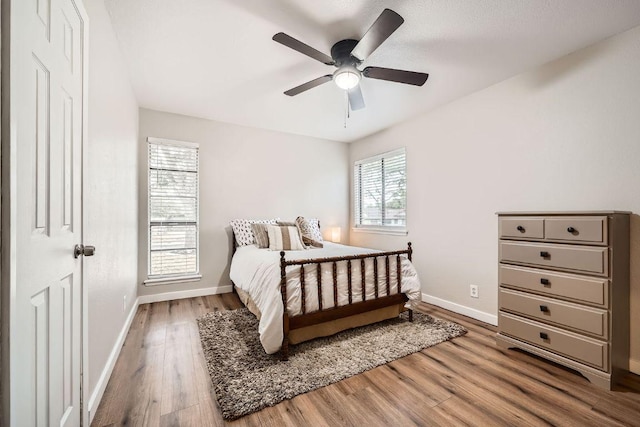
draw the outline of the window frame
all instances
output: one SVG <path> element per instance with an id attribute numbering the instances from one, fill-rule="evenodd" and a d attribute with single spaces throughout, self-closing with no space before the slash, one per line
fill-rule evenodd
<path id="1" fill-rule="evenodd" d="M 354 161 L 352 172 L 352 202 L 351 206 L 353 210 L 352 220 L 353 222 L 352 231 L 357 232 L 367 232 L 380 234 L 403 235 L 408 235 L 408 217 L 407 213 L 408 191 L 408 182 L 407 175 L 408 165 L 406 151 L 406 147 L 403 147 Z M 405 192 L 405 225 L 386 225 L 382 224 L 370 225 L 360 223 L 362 217 L 358 218 L 358 213 L 362 214 L 362 202 L 361 191 L 357 191 L 357 187 L 361 181 L 361 178 L 356 179 L 356 173 L 358 166 L 394 157 L 401 154 L 404 154 Z M 384 213 L 387 207 L 382 206 L 381 214 L 384 218 Z M 381 178 L 384 184 L 384 175 Z M 360 202 L 360 206 L 356 205 Z"/>
<path id="2" fill-rule="evenodd" d="M 146 250 L 147 260 L 147 279 L 143 283 L 148 286 L 159 284 L 182 283 L 200 280 L 202 276 L 200 272 L 200 202 L 200 167 L 199 144 L 197 143 L 163 138 L 147 137 L 146 153 L 147 161 L 146 175 L 147 179 L 146 185 L 147 197 L 147 246 Z M 170 146 L 191 148 L 197 150 L 196 177 L 196 214 L 195 225 L 196 229 L 195 238 L 196 267 L 194 272 L 188 272 L 176 274 L 151 274 L 151 230 L 152 224 L 151 217 L 151 187 L 150 174 L 151 168 L 149 150 L 151 144 Z"/>

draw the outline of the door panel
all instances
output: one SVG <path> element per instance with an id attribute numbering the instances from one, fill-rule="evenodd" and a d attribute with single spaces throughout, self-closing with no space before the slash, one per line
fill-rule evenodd
<path id="1" fill-rule="evenodd" d="M 73 98 L 65 92 L 63 102 L 63 149 L 62 154 L 63 158 L 62 171 L 63 179 L 62 192 L 63 205 L 62 220 L 62 229 L 66 231 L 73 231 L 72 227 L 73 209 L 73 153 L 74 149 L 73 142 Z"/>
<path id="2" fill-rule="evenodd" d="M 35 133 L 34 144 L 35 142 L 35 156 L 31 157 L 34 163 L 32 167 L 34 171 L 35 175 L 33 180 L 34 184 L 35 204 L 32 214 L 34 219 L 34 233 L 48 234 L 48 224 L 49 220 L 48 199 L 49 178 L 48 169 L 49 160 L 48 156 L 49 152 L 49 129 L 50 107 L 50 73 L 47 67 L 34 54 L 33 59 L 33 70 L 35 74 L 35 93 L 33 93 L 33 105 L 32 109 L 35 113 L 34 117 L 35 121 L 34 125 Z"/>
<path id="3" fill-rule="evenodd" d="M 82 258 L 74 259 L 73 250 L 76 243 L 82 243 L 81 203 L 83 134 L 86 122 L 85 89 L 86 76 L 84 72 L 87 18 L 80 0 L 11 0 L 10 55 L 11 82 L 10 86 L 11 182 L 11 237 L 14 247 L 15 272 L 11 285 L 15 291 L 10 302 L 11 366 L 11 426 L 77 426 L 81 424 L 82 412 L 80 407 L 82 339 Z"/>
<path id="4" fill-rule="evenodd" d="M 47 287 L 31 298 L 30 321 L 28 325 L 28 329 L 31 333 L 31 337 L 33 352 L 30 356 L 33 360 L 33 366 L 35 367 L 34 380 L 35 390 L 33 390 L 34 396 L 32 403 L 32 412 L 35 416 L 35 424 L 31 418 L 32 425 L 46 425 L 48 421 L 46 417 L 48 405 L 49 388 L 48 377 L 49 379 L 48 349 L 49 317 L 49 289 Z"/>

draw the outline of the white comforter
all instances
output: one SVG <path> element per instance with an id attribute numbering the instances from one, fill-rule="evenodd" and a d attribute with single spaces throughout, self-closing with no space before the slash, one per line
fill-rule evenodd
<path id="1" fill-rule="evenodd" d="M 230 277 L 234 284 L 249 294 L 261 312 L 259 330 L 261 342 L 266 352 L 270 354 L 276 352 L 280 349 L 283 337 L 282 325 L 283 307 L 280 286 L 280 277 L 279 252 L 256 248 L 255 244 L 237 248 L 232 260 L 230 271 Z M 293 260 L 344 256 L 378 252 L 370 249 L 347 246 L 325 242 L 324 247 L 298 251 L 286 251 L 286 260 Z M 290 315 L 301 314 L 300 266 L 289 266 L 287 270 L 287 302 Z M 420 299 L 420 283 L 413 265 L 405 257 L 401 257 L 402 292 L 409 296 L 409 304 Z M 316 283 L 317 270 L 315 265 L 306 265 L 305 270 L 306 308 L 308 313 L 319 308 Z M 322 264 L 323 308 L 333 307 L 333 279 L 332 264 Z M 338 290 L 338 305 L 348 305 L 347 275 L 346 260 L 337 264 Z M 352 262 L 352 286 L 353 302 L 362 301 L 360 260 Z M 372 260 L 367 260 L 365 271 L 367 285 L 365 289 L 367 300 L 373 299 L 375 294 L 373 283 L 374 268 Z M 386 295 L 386 274 L 384 258 L 380 258 L 378 262 L 379 296 Z M 391 295 L 396 293 L 396 257 L 392 256 L 390 262 Z"/>

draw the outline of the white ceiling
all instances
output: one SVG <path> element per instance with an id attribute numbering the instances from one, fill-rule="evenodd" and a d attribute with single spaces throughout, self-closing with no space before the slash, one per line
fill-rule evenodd
<path id="1" fill-rule="evenodd" d="M 352 141 L 381 130 L 417 115 L 640 24 L 640 0 L 387 0 L 105 0 L 130 73 L 133 89 L 141 107 L 255 127 L 342 141 Z M 423 88 L 365 78 L 361 84 L 367 108 L 352 113 L 345 126 L 345 94 L 330 82 L 293 97 L 284 96 L 283 91 L 336 70 L 271 40 L 272 35 L 282 31 L 327 54 L 334 43 L 345 38 L 360 39 L 384 8 L 391 8 L 405 18 L 404 24 L 362 64 L 424 72 L 431 74 Z"/>

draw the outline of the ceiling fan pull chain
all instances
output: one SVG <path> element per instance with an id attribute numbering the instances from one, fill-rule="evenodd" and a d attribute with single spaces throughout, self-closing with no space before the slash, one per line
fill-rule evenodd
<path id="1" fill-rule="evenodd" d="M 349 117 L 349 106 L 348 91 L 344 90 L 345 96 L 345 102 L 346 100 L 345 107 L 345 112 L 344 127 L 346 130 L 347 126 L 347 120 Z"/>

